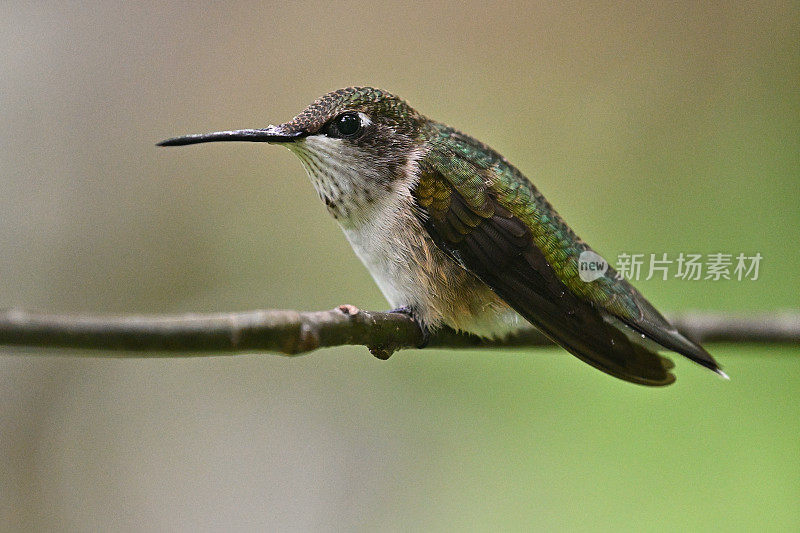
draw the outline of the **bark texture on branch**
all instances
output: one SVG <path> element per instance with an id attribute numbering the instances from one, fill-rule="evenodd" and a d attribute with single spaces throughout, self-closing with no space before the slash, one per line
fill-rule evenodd
<path id="1" fill-rule="evenodd" d="M 364 345 L 378 358 L 388 358 L 395 350 L 416 347 L 424 340 L 422 334 L 414 321 L 404 314 L 364 311 L 348 304 L 329 311 L 301 312 L 289 310 L 261 310 L 242 312 L 164 316 L 93 316 L 36 314 L 13 309 L 0 312 L 0 345 L 15 346 L 103 350 L 103 356 L 119 356 L 154 357 L 220 355 L 248 352 L 270 352 L 292 355 L 303 354 L 320 348 L 347 345 Z M 678 329 L 698 342 L 787 343 L 800 344 L 800 311 L 787 311 L 740 316 L 696 312 L 670 315 L 670 319 Z M 491 341 L 445 329 L 439 330 L 431 335 L 427 348 L 481 348 L 545 346 L 552 343 L 531 325 L 504 339 Z"/>

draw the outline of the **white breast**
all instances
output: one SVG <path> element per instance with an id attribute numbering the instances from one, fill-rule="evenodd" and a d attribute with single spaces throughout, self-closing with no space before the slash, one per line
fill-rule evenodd
<path id="1" fill-rule="evenodd" d="M 344 234 L 393 308 L 408 306 L 415 310 L 418 319 L 430 328 L 444 323 L 452 328 L 487 337 L 501 337 L 516 328 L 525 321 L 483 283 L 450 258 L 435 245 L 411 208 L 410 191 L 404 191 L 385 203 L 360 225 L 352 228 L 343 227 Z"/>
<path id="2" fill-rule="evenodd" d="M 344 233 L 355 252 L 368 269 L 391 306 L 396 307 L 410 306 L 414 307 L 427 306 L 428 299 L 420 282 L 420 254 L 426 246 L 418 232 L 424 230 L 411 212 L 409 201 L 399 196 L 394 196 L 375 205 L 375 210 L 356 227 L 342 227 Z"/>

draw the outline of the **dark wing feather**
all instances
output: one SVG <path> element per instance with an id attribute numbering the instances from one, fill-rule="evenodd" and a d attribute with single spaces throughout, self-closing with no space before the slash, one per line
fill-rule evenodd
<path id="1" fill-rule="evenodd" d="M 533 186 L 497 153 L 473 139 L 443 127 L 442 136 L 420 163 L 420 181 L 414 192 L 424 226 L 438 246 L 483 281 L 514 309 L 556 342 L 587 363 L 624 380 L 647 385 L 666 385 L 674 381 L 671 362 L 625 332 L 623 323 L 667 348 L 682 354 L 717 372 L 717 364 L 704 349 L 681 335 L 627 281 L 614 279 L 613 270 L 598 282 L 584 283 L 578 279 L 576 256 L 590 248 L 577 238 Z"/>
<path id="2" fill-rule="evenodd" d="M 559 281 L 541 253 L 534 244 L 528 227 L 492 199 L 491 211 L 480 216 L 464 214 L 471 212 L 463 197 L 451 188 L 447 209 L 436 209 L 430 197 L 424 197 L 426 189 L 430 190 L 431 180 L 443 180 L 442 176 L 426 173 L 421 180 L 417 198 L 425 212 L 423 223 L 437 245 L 453 257 L 490 287 L 513 308 L 553 340 L 584 361 L 605 372 L 622 379 L 643 385 L 666 385 L 674 382 L 674 377 L 668 370 L 672 363 L 657 354 L 631 341 L 620 331 L 604 319 L 593 305 L 577 297 Z M 469 221 L 470 229 L 464 233 L 465 218 Z"/>

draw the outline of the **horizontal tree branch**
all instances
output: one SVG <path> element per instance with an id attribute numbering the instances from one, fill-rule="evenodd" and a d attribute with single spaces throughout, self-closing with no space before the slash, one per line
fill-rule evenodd
<path id="1" fill-rule="evenodd" d="M 366 345 L 375 356 L 384 359 L 398 349 L 418 347 L 423 341 L 423 335 L 414 321 L 406 315 L 399 313 L 364 311 L 348 304 L 329 311 L 303 312 L 287 310 L 261 310 L 240 312 L 167 316 L 91 316 L 36 314 L 14 309 L 0 312 L 0 345 L 15 346 L 104 350 L 103 356 L 121 356 L 125 351 L 127 356 L 146 357 L 220 355 L 246 352 L 272 352 L 290 355 L 303 354 L 320 348 L 347 345 Z M 785 311 L 742 316 L 696 312 L 671 315 L 671 321 L 683 333 L 699 342 L 791 343 L 800 344 L 800 311 Z M 435 331 L 430 338 L 427 348 L 483 348 L 544 346 L 552 343 L 533 326 L 526 326 L 503 340 L 486 340 L 446 328 Z"/>

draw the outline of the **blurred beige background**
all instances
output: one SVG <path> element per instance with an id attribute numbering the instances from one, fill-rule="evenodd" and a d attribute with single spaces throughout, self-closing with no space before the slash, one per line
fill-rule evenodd
<path id="1" fill-rule="evenodd" d="M 366 83 L 394 91 L 422 112 L 472 134 L 502 152 L 535 182 L 583 238 L 611 259 L 621 252 L 761 253 L 764 257 L 759 282 L 642 281 L 636 284 L 661 309 L 762 310 L 800 306 L 797 241 L 800 224 L 800 10 L 796 2 L 679 3 L 657 7 L 631 3 L 451 3 L 62 3 L 6 2 L 0 9 L 0 306 L 67 312 L 172 312 L 277 308 L 326 309 L 345 302 L 381 310 L 387 305 L 318 199 L 294 156 L 278 147 L 234 143 L 159 150 L 153 143 L 172 135 L 265 125 L 289 119 L 319 95 L 344 86 Z M 733 378 L 728 384 L 688 362 L 677 361 L 678 384 L 665 390 L 649 390 L 610 379 L 559 350 L 402 352 L 382 363 L 358 347 L 326 350 L 294 360 L 267 355 L 174 360 L 85 358 L 104 354 L 3 350 L 0 356 L 0 529 L 6 531 L 387 530 L 790 530 L 799 528 L 800 352 L 799 348 L 713 345 L 709 347 Z"/>

